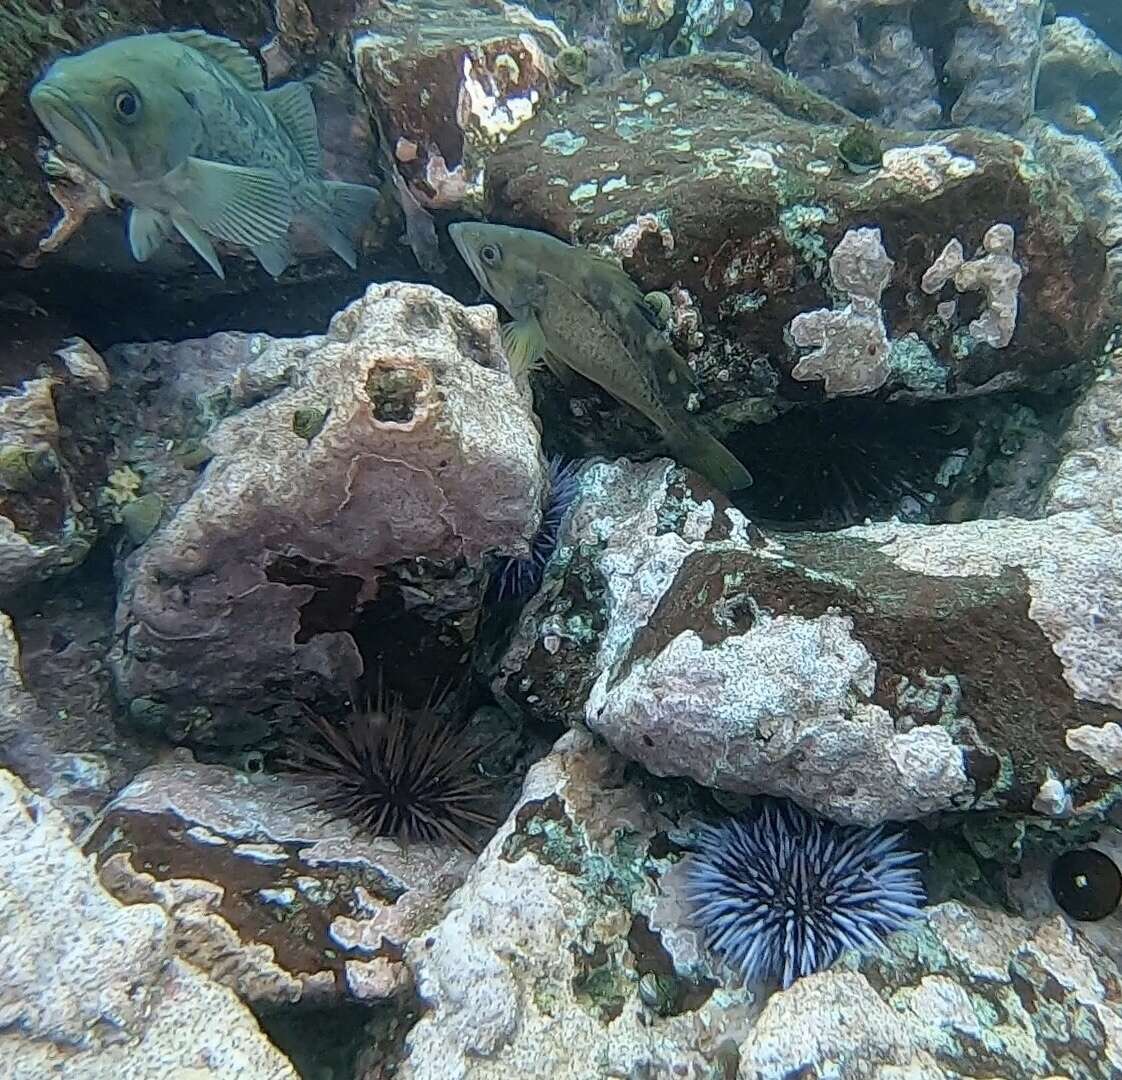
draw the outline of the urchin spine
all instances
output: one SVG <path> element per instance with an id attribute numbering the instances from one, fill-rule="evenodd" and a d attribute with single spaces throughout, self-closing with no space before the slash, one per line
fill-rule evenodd
<path id="1" fill-rule="evenodd" d="M 845 949 L 868 950 L 878 947 L 887 933 L 906 928 L 918 914 L 925 897 L 918 869 L 919 854 L 905 849 L 902 836 L 883 827 L 872 829 L 839 825 L 809 815 L 793 804 L 767 800 L 745 815 L 702 830 L 689 866 L 687 892 L 708 947 L 722 956 L 745 983 L 778 978 L 786 989 L 798 977 L 829 967 Z"/>

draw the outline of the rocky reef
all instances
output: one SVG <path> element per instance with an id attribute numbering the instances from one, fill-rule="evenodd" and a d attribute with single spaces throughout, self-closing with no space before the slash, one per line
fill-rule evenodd
<path id="1" fill-rule="evenodd" d="M 104 1 L 17 0 L 0 11 L 0 639 L 0 1054 L 14 1077 L 523 1078 L 1106 1077 L 1122 1074 L 1122 26 L 1113 3 L 670 0 Z M 271 86 L 308 81 L 327 175 L 380 189 L 354 271 L 294 227 L 292 265 L 274 283 L 239 246 L 219 246 L 230 273 L 220 281 L 176 242 L 142 265 L 128 253 L 122 201 L 45 136 L 25 103 L 29 84 L 50 60 L 112 36 L 191 26 L 242 41 Z M 672 458 L 644 417 L 571 371 L 511 365 L 497 311 L 448 241 L 448 222 L 474 218 L 552 233 L 626 272 L 697 383 L 684 408 L 756 478 L 730 500 Z M 901 858 L 928 901 L 902 931 L 870 938 L 783 987 L 760 959 L 734 964 L 699 915 L 694 867 L 716 848 L 712 826 L 792 802 L 890 867 Z M 485 803 L 464 841 L 429 825 L 467 792 Z M 729 933 L 748 951 L 759 925 L 743 915 Z"/>

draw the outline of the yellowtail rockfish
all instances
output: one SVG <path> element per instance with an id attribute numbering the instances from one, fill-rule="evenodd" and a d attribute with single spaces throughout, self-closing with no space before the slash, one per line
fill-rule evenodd
<path id="1" fill-rule="evenodd" d="M 542 232 L 493 224 L 458 223 L 449 227 L 453 242 L 482 286 L 516 320 L 504 328 L 504 339 L 513 370 L 527 370 L 541 358 L 560 375 L 559 362 L 608 391 L 612 396 L 640 411 L 660 430 L 672 454 L 725 492 L 750 486 L 752 479 L 745 467 L 689 412 L 689 402 L 698 390 L 692 370 L 660 333 L 655 316 L 636 285 L 618 266 Z"/>
<path id="2" fill-rule="evenodd" d="M 330 249 L 354 269 L 356 262 L 355 241 L 378 196 L 369 186 L 324 180 L 315 109 L 307 84 L 294 81 L 266 91 L 259 62 L 237 42 L 198 30 L 128 36 L 55 61 L 30 91 L 30 104 L 38 118 L 63 149 L 114 192 L 132 204 L 127 233 L 134 258 L 144 263 L 174 230 L 180 234 L 221 278 L 224 274 L 211 237 L 248 247 L 268 272 L 278 277 L 290 261 L 288 228 L 295 219 L 306 222 Z"/>

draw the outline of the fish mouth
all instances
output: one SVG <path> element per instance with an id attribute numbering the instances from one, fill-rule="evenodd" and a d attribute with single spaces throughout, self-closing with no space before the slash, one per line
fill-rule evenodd
<path id="1" fill-rule="evenodd" d="M 469 223 L 457 222 L 448 226 L 448 233 L 460 255 L 480 284 L 486 289 L 487 278 L 468 238 Z"/>
<path id="2" fill-rule="evenodd" d="M 48 83 L 40 83 L 33 88 L 29 96 L 29 102 L 38 119 L 58 143 L 78 159 L 80 163 L 95 172 L 103 171 L 111 162 L 113 154 L 107 139 L 90 114 L 61 89 Z"/>

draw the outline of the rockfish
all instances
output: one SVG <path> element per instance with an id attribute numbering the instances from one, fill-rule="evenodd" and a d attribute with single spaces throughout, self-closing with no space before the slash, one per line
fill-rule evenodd
<path id="1" fill-rule="evenodd" d="M 324 180 L 315 111 L 308 85 L 294 81 L 266 91 L 259 63 L 239 43 L 198 30 L 130 36 L 55 61 L 30 91 L 30 104 L 38 118 L 66 152 L 131 205 L 127 233 L 134 258 L 144 263 L 174 229 L 184 238 L 221 278 L 225 276 L 210 237 L 248 247 L 271 275 L 279 276 L 290 261 L 288 227 L 296 218 L 309 224 L 326 245 L 352 268 L 356 265 L 355 241 L 378 196 L 372 187 Z"/>
<path id="2" fill-rule="evenodd" d="M 453 242 L 482 286 L 516 321 L 503 329 L 512 368 L 531 366 L 539 359 L 562 364 L 607 390 L 612 396 L 640 411 L 660 430 L 672 454 L 723 491 L 734 491 L 753 483 L 747 469 L 689 412 L 689 399 L 698 391 L 692 369 L 661 335 L 653 312 L 632 280 L 618 266 L 549 235 L 525 229 L 490 224 L 460 223 L 449 226 Z"/>

